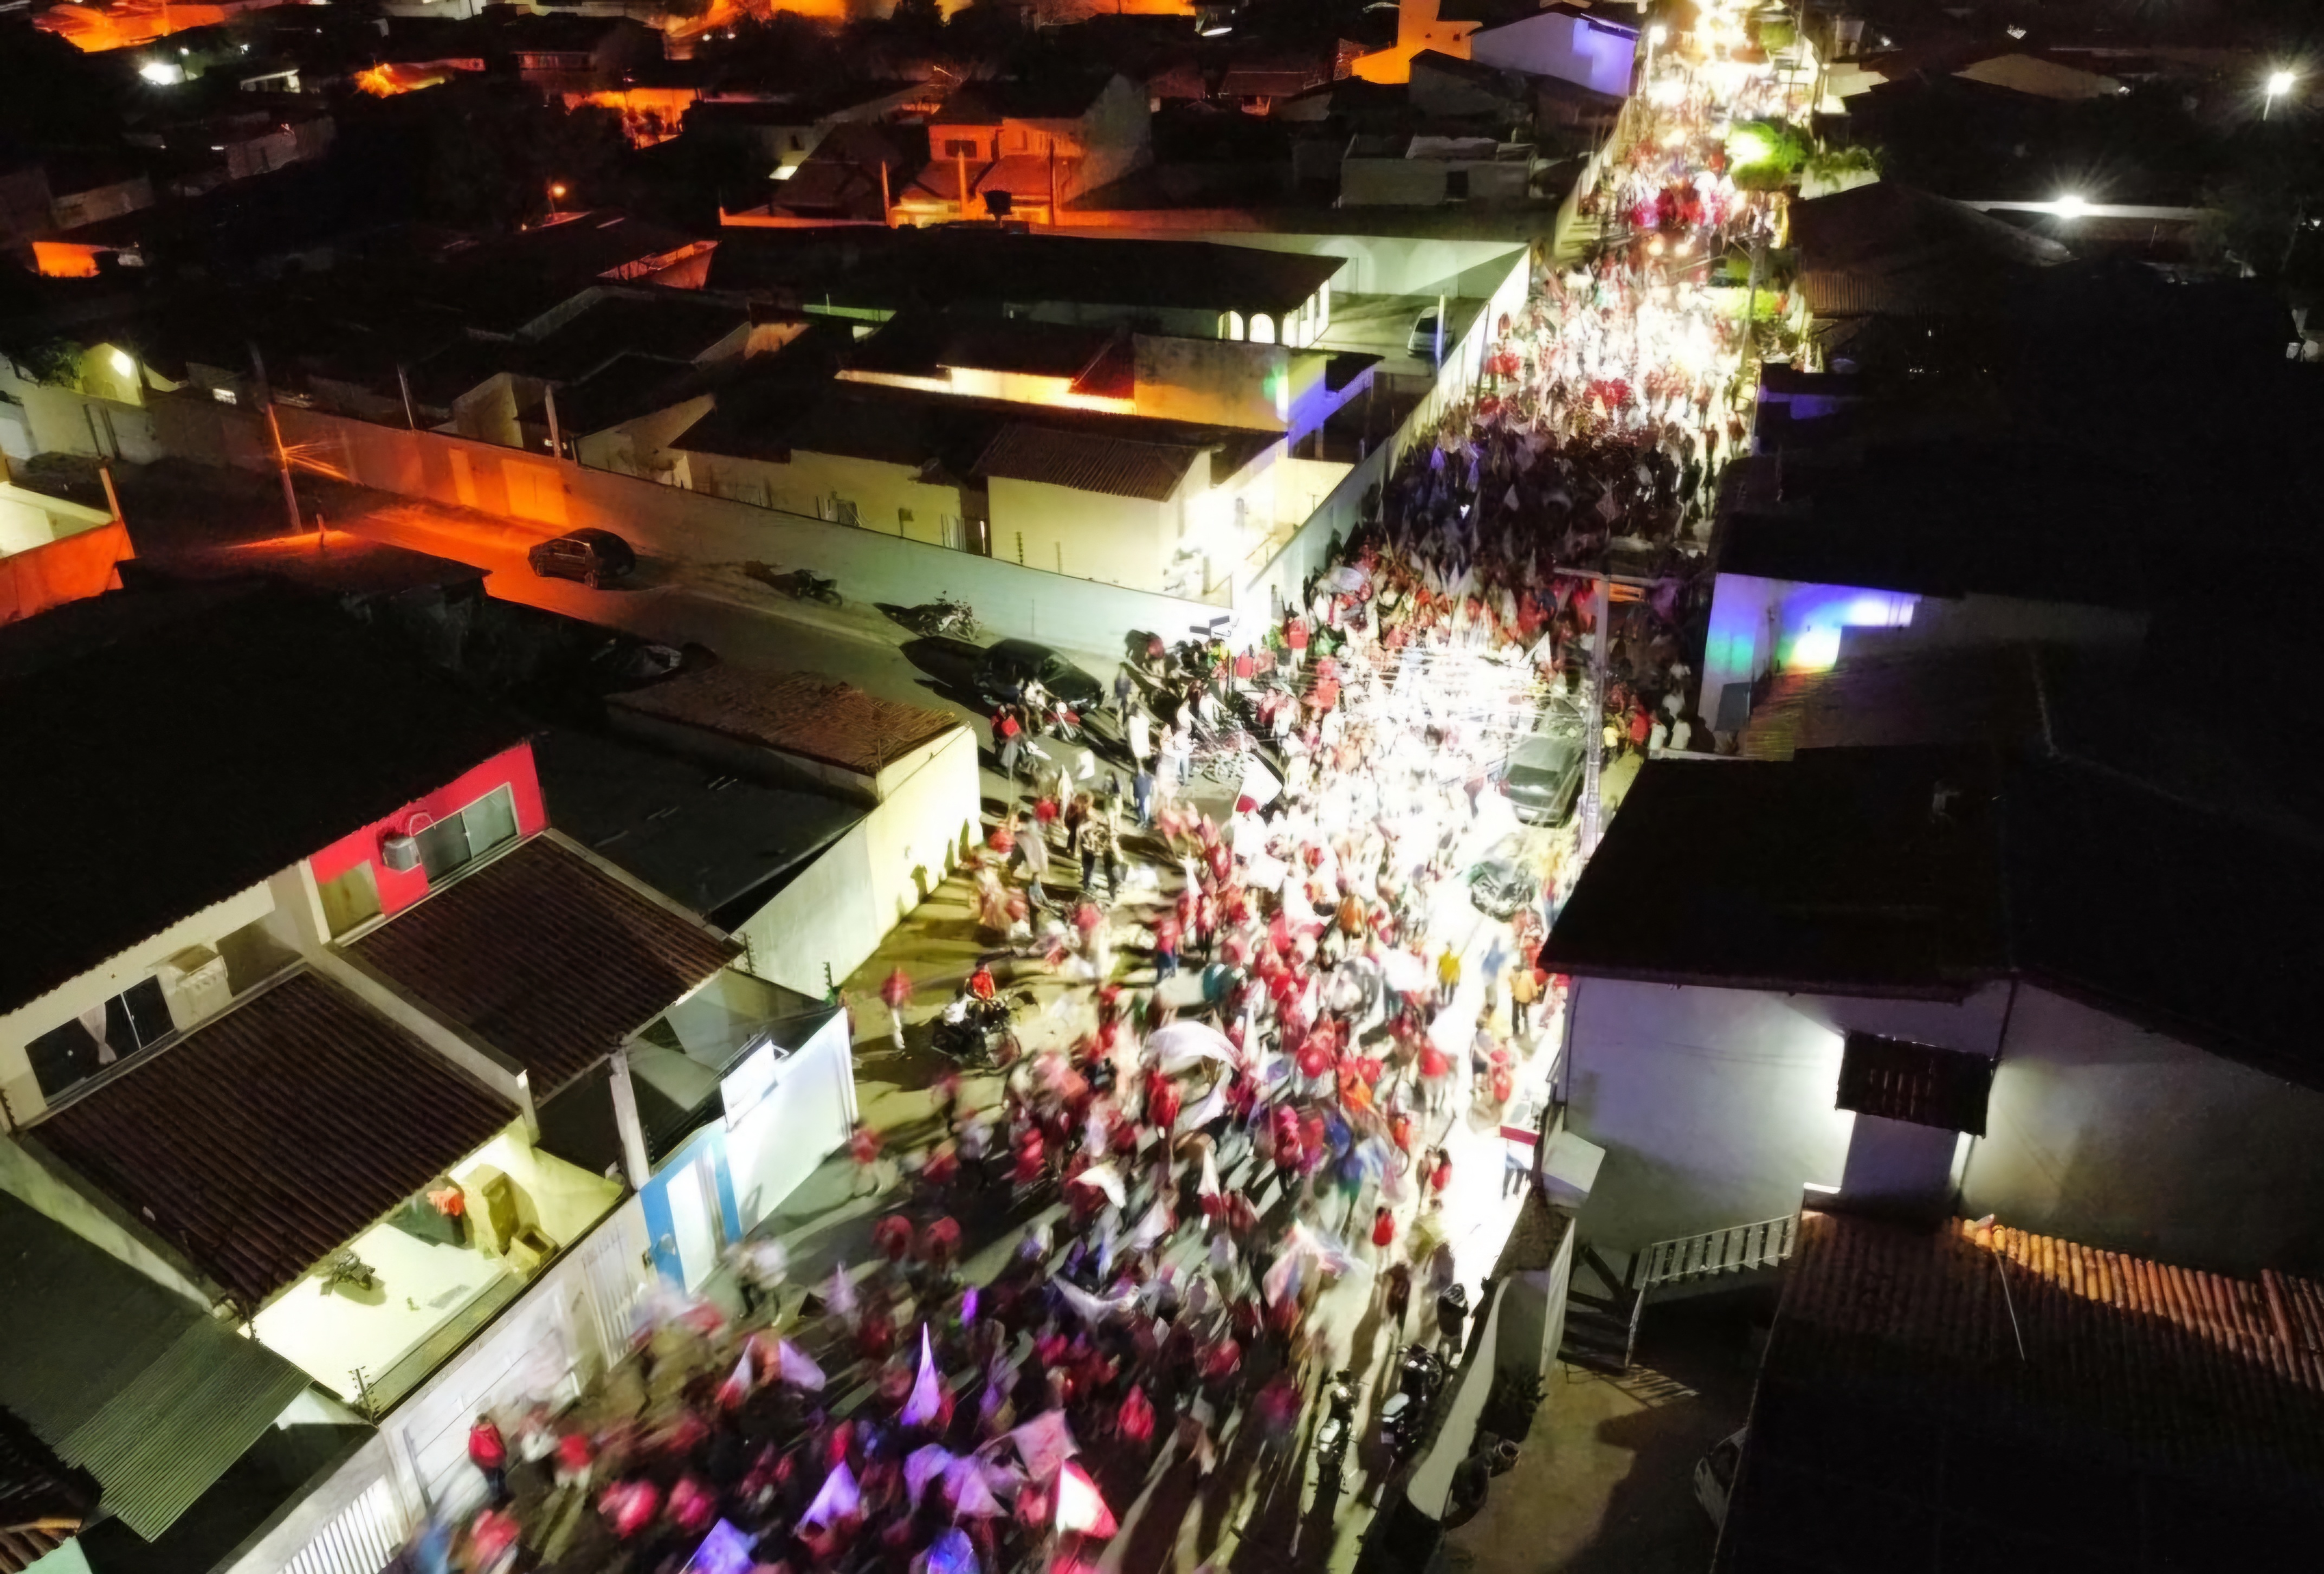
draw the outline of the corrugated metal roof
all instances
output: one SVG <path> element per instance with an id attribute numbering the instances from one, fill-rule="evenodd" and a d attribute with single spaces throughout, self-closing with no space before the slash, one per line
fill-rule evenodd
<path id="1" fill-rule="evenodd" d="M 516 1060 L 529 1072 L 536 1098 L 549 1098 L 724 967 L 742 948 L 644 896 L 555 839 L 536 837 L 357 940 L 351 951 L 419 1000 Z"/>
<path id="2" fill-rule="evenodd" d="M 113 1399 L 58 1444 L 60 1455 L 104 1483 L 104 1508 L 147 1542 L 157 1540 L 266 1430 L 311 1379 L 269 1350 L 206 1318 L 186 1327 L 175 1341 Z"/>
<path id="3" fill-rule="evenodd" d="M 488 1139 L 516 1115 L 516 1109 L 319 975 L 299 972 L 50 1117 L 36 1128 L 36 1139 L 152 1225 L 253 1311 Z"/>
<path id="4" fill-rule="evenodd" d="M 270 1350 L 209 1320 L 205 1312 L 10 1196 L 0 1194 L 0 1284 L 37 1286 L 37 1293 L 0 1294 L 0 1401 L 59 1457 L 97 1478 L 104 1507 L 148 1541 L 158 1536 L 239 1458 L 310 1379 Z"/>
<path id="5" fill-rule="evenodd" d="M 1150 443 L 1013 422 L 1000 431 L 977 464 L 977 470 L 989 476 L 1047 483 L 1084 491 L 1163 502 L 1172 497 L 1203 449 L 1192 446 Z"/>

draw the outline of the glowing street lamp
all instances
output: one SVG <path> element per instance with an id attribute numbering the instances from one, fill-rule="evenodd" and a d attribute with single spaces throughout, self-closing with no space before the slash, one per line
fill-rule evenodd
<path id="1" fill-rule="evenodd" d="M 567 186 L 562 182 L 554 182 L 548 188 L 552 205 L 551 211 L 553 216 L 560 211 L 559 206 L 567 193 Z"/>
<path id="2" fill-rule="evenodd" d="M 2083 216 L 2087 213 L 2089 205 L 2084 198 L 2074 193 L 2059 197 L 2052 205 L 2053 210 L 2058 216 L 2070 220 Z"/>
<path id="3" fill-rule="evenodd" d="M 2265 81 L 2263 115 L 2263 121 L 2268 119 L 2276 98 L 2291 91 L 2297 80 L 2296 73 L 2291 70 L 2279 69 L 2271 72 Z"/>

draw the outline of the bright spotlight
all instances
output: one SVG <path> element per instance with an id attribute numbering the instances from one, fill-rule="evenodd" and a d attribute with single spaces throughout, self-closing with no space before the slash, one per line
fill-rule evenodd
<path id="1" fill-rule="evenodd" d="M 2052 206 L 2058 216 L 2070 219 L 2083 216 L 2087 211 L 2089 206 L 2085 198 L 2079 195 L 2070 194 L 2059 197 Z"/>
<path id="2" fill-rule="evenodd" d="M 2296 82 L 2296 75 L 2289 70 L 2280 69 L 2272 72 L 2267 79 L 2266 87 L 2269 96 L 2280 96 L 2290 91 Z"/>
<path id="3" fill-rule="evenodd" d="M 1648 41 L 1653 45 L 1658 47 L 1666 42 L 1668 38 L 1668 32 L 1666 27 L 1661 24 L 1655 24 L 1648 31 Z"/>

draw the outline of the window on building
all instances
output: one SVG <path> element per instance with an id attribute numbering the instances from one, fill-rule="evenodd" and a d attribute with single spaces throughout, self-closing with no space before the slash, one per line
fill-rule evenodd
<path id="1" fill-rule="evenodd" d="M 1985 1056 L 1853 1031 L 1846 1036 L 1836 1107 L 1863 1114 L 1983 1136 L 1994 1063 Z"/>
<path id="2" fill-rule="evenodd" d="M 848 526 L 858 526 L 860 522 L 858 504 L 854 502 L 834 495 L 833 503 L 836 521 Z"/>
<path id="3" fill-rule="evenodd" d="M 944 156 L 952 159 L 972 159 L 979 157 L 977 142 L 973 139 L 945 139 Z"/>
<path id="4" fill-rule="evenodd" d="M 1245 319 L 1240 312 L 1230 311 L 1225 316 L 1225 336 L 1231 341 L 1241 341 L 1245 336 Z"/>
<path id="5" fill-rule="evenodd" d="M 1466 170 L 1449 170 L 1445 178 L 1445 199 L 1450 200 L 1466 200 L 1470 196 L 1470 172 Z"/>
<path id="6" fill-rule="evenodd" d="M 318 892 L 329 934 L 336 939 L 382 913 L 375 876 L 371 861 L 364 860 L 328 881 L 318 881 Z"/>
<path id="7" fill-rule="evenodd" d="M 422 867 L 431 883 L 440 880 L 487 851 L 514 839 L 517 827 L 512 790 L 503 785 L 455 814 L 442 818 L 415 833 Z"/>
<path id="8" fill-rule="evenodd" d="M 1270 345 L 1275 342 L 1275 324 L 1271 316 L 1263 313 L 1252 315 L 1250 320 L 1250 341 L 1256 344 Z"/>
<path id="9" fill-rule="evenodd" d="M 26 1051 L 37 1082 L 44 1095 L 52 1098 L 109 1066 L 170 1036 L 174 1030 L 159 980 L 149 978 L 29 1042 Z"/>

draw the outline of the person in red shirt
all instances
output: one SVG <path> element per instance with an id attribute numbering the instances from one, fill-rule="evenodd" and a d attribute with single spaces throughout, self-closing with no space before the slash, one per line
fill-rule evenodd
<path id="1" fill-rule="evenodd" d="M 1183 930 L 1179 918 L 1173 914 L 1166 913 L 1155 920 L 1153 929 L 1157 984 L 1176 975 L 1179 967 L 1178 952 Z"/>
<path id="2" fill-rule="evenodd" d="M 1384 1254 L 1395 1239 L 1395 1222 L 1390 1210 L 1385 1206 L 1376 1207 L 1371 1236 L 1373 1246 Z"/>
<path id="3" fill-rule="evenodd" d="M 891 1045 L 899 1052 L 905 1047 L 903 1008 L 909 1001 L 913 990 L 912 979 L 906 970 L 899 965 L 883 982 L 881 990 L 881 997 L 890 1011 L 891 1030 Z"/>
<path id="4" fill-rule="evenodd" d="M 506 1478 L 508 1458 L 507 1445 L 501 1431 L 488 1414 L 479 1413 L 468 1435 L 467 1447 L 470 1460 L 484 1477 L 493 1505 L 497 1505 L 508 1499 Z"/>
<path id="5" fill-rule="evenodd" d="M 849 1143 L 850 1155 L 857 1167 L 859 1192 L 877 1192 L 879 1188 L 876 1166 L 881 1145 L 881 1136 L 860 1118 L 854 1124 Z"/>

